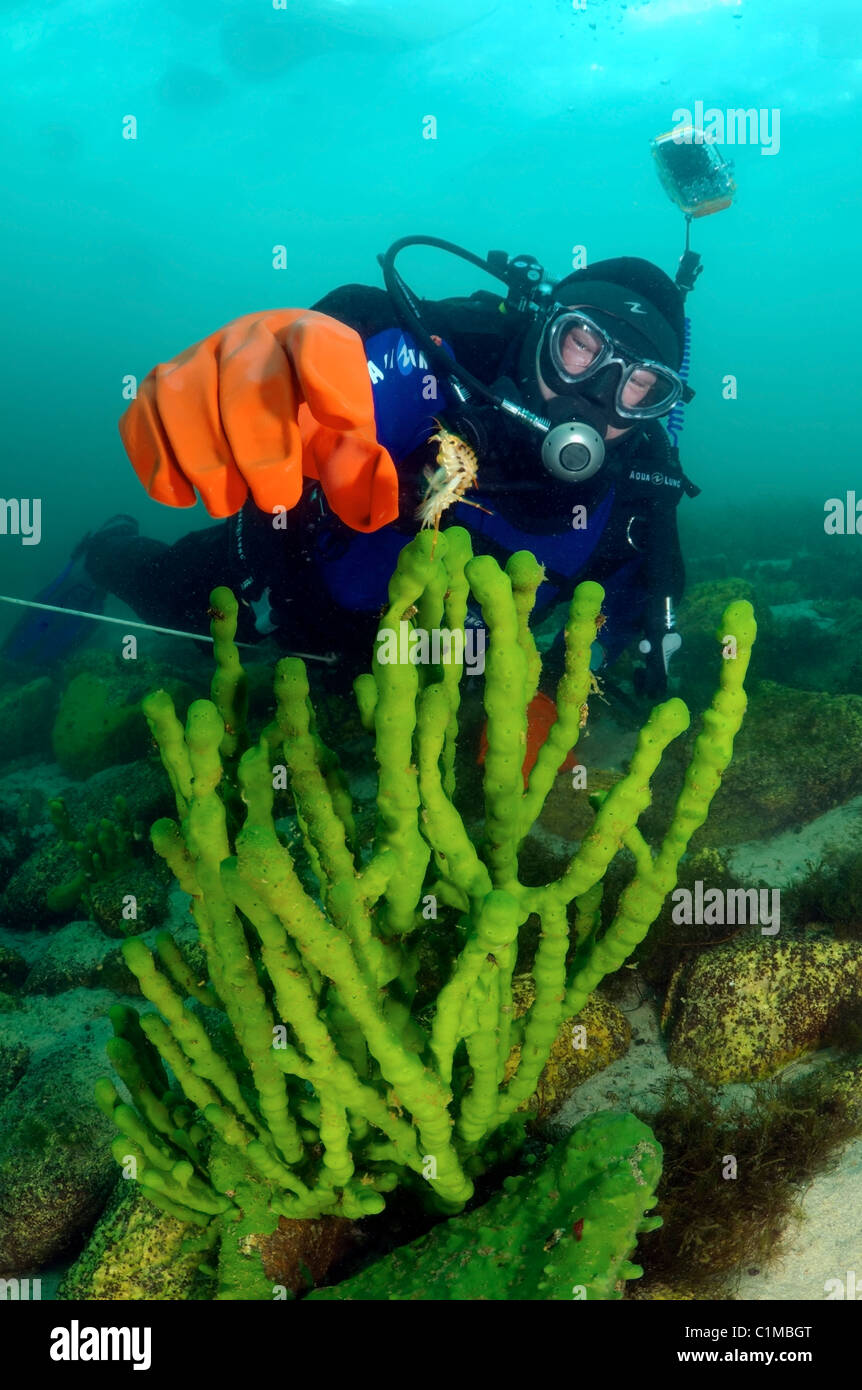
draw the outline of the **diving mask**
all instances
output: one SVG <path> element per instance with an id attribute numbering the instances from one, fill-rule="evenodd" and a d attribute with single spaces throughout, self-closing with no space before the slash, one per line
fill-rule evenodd
<path id="1" fill-rule="evenodd" d="M 667 414 L 684 393 L 684 384 L 678 374 L 661 363 L 628 350 L 590 316 L 580 310 L 565 309 L 553 316 L 546 325 L 537 349 L 537 367 L 549 390 L 561 396 L 581 393 L 585 384 L 609 368 L 619 368 L 619 374 L 614 397 L 614 411 L 624 420 L 654 419 Z"/>

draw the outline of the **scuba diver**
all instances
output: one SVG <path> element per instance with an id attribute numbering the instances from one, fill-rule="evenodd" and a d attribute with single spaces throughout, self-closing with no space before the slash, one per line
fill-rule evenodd
<path id="1" fill-rule="evenodd" d="M 356 284 L 334 289 L 308 310 L 278 310 L 243 316 L 149 373 L 119 425 L 133 467 L 150 496 L 169 506 L 192 506 L 199 496 L 219 524 L 191 533 L 173 545 L 142 537 L 133 518 L 116 517 L 80 543 L 64 582 L 94 586 L 90 609 L 110 591 L 148 623 L 199 631 L 212 588 L 228 584 L 241 600 L 238 639 L 250 643 L 272 633 L 283 648 L 312 656 L 336 652 L 345 680 L 365 669 L 398 553 L 415 532 L 440 429 L 457 436 L 476 455 L 477 486 L 443 513 L 441 525 L 459 524 L 470 530 L 474 551 L 505 560 L 514 550 L 530 549 L 546 569 L 533 612 L 540 617 L 567 600 L 580 580 L 597 580 L 607 592 L 592 666 L 610 665 L 635 640 L 640 646 L 639 690 L 654 699 L 665 693 L 669 657 L 679 644 L 673 617 L 685 583 L 675 513 L 683 492 L 696 496 L 662 420 L 693 394 L 686 384 L 685 282 L 633 256 L 600 261 L 551 284 L 534 258 L 493 253 L 485 260 L 435 238 L 409 237 L 381 257 L 385 290 Z M 399 253 L 417 243 L 451 252 L 503 281 L 506 295 L 478 291 L 465 298 L 419 300 L 395 267 Z"/>

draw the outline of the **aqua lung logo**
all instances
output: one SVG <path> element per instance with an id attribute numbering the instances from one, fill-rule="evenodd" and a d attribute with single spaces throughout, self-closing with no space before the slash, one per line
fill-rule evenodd
<path id="1" fill-rule="evenodd" d="M 668 486 L 677 488 L 681 488 L 681 480 L 664 474 L 660 472 L 648 473 L 636 470 L 632 470 L 629 475 L 629 480 L 650 483 L 655 486 Z"/>
<path id="2" fill-rule="evenodd" d="M 625 301 L 625 307 L 629 309 L 632 313 L 645 315 L 647 312 L 638 301 Z"/>
<path id="3" fill-rule="evenodd" d="M 417 354 L 414 348 L 408 347 L 403 335 L 399 339 L 395 352 L 398 368 L 402 375 L 408 375 L 417 368 L 426 369 L 428 365 L 426 358 L 421 351 Z"/>
<path id="4" fill-rule="evenodd" d="M 368 370 L 373 385 L 384 379 L 386 372 L 397 369 L 402 376 L 407 376 L 417 370 L 428 370 L 428 363 L 425 354 L 408 345 L 402 333 L 394 348 L 383 352 L 382 367 L 372 360 L 368 359 Z"/>

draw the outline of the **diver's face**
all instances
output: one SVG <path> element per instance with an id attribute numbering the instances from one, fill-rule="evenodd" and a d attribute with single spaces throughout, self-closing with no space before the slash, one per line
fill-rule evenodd
<path id="1" fill-rule="evenodd" d="M 577 325 L 570 330 L 560 344 L 560 351 L 565 369 L 575 375 L 588 369 L 601 349 L 601 342 L 584 325 Z M 655 374 L 644 368 L 632 374 L 623 391 L 622 404 L 628 408 L 634 408 L 646 397 L 656 381 Z M 604 438 L 609 441 L 622 437 L 630 431 L 631 426 L 621 429 L 608 424 L 604 432 Z M 540 392 L 544 400 L 556 399 L 558 393 L 552 392 L 538 372 L 538 383 Z M 567 306 L 573 310 L 581 306 Z"/>

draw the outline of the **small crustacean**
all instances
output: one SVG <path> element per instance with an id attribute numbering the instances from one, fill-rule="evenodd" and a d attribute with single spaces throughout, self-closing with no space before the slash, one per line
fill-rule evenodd
<path id="1" fill-rule="evenodd" d="M 589 696 L 595 694 L 605 703 L 609 703 L 602 690 L 602 685 L 595 673 L 589 672 L 589 682 L 588 699 L 581 705 L 579 713 L 579 729 L 583 730 L 587 724 L 589 712 L 588 703 Z"/>
<path id="2" fill-rule="evenodd" d="M 588 697 L 594 693 L 605 703 L 609 703 L 603 693 L 601 684 L 598 677 L 591 671 L 589 675 L 589 684 Z M 579 729 L 585 729 L 589 713 L 588 700 L 581 705 L 579 713 Z M 600 612 L 596 618 L 596 632 L 600 631 L 607 621 L 605 614 Z"/>
<path id="3" fill-rule="evenodd" d="M 429 487 L 415 513 L 423 529 L 433 525 L 435 536 L 431 552 L 433 557 L 441 514 L 460 500 L 489 514 L 488 509 L 462 496 L 469 487 L 477 487 L 477 461 L 475 452 L 462 438 L 445 429 L 439 421 L 435 421 L 439 431 L 430 436 L 428 442 L 439 442 L 436 459 L 437 469 L 428 467 L 423 471 Z"/>

